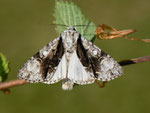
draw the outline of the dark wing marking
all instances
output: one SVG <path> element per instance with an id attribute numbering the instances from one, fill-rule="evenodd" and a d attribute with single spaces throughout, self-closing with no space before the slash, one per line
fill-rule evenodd
<path id="1" fill-rule="evenodd" d="M 53 48 L 51 53 L 48 54 L 48 56 L 42 59 L 41 70 L 43 74 L 43 77 L 46 78 L 48 72 L 49 73 L 50 73 L 54 71 L 55 69 L 55 67 L 57 67 L 64 53 L 64 49 L 63 44 L 61 36 L 58 42 L 57 48 Z"/>
<path id="2" fill-rule="evenodd" d="M 97 60 L 100 60 L 95 57 L 92 57 L 91 54 L 90 56 L 88 51 L 90 50 L 86 49 L 85 48 L 83 45 L 83 41 L 82 41 L 80 36 L 77 41 L 77 50 L 76 51 L 79 58 L 83 66 L 86 67 L 87 70 L 94 74 L 94 75 L 97 79 L 98 74 L 97 76 L 96 70 L 97 72 L 99 70 L 99 66 L 98 65 L 99 61 Z"/>
<path id="3" fill-rule="evenodd" d="M 49 43 L 42 49 L 29 59 L 19 71 L 18 76 L 20 77 L 18 78 L 24 79 L 30 82 L 44 82 L 47 78 L 48 80 L 47 76 L 50 72 L 51 74 L 51 75 L 55 73 L 57 67 L 64 53 L 64 49 L 62 39 L 63 38 L 59 37 L 55 39 Z"/>
<path id="4" fill-rule="evenodd" d="M 89 59 L 87 51 L 84 47 L 81 40 L 81 34 L 77 40 L 77 50 L 76 51 L 79 58 L 82 63 L 83 66 L 88 67 L 89 67 L 90 63 L 90 59 Z"/>
<path id="5" fill-rule="evenodd" d="M 122 74 L 123 74 L 122 68 L 114 59 L 99 48 L 95 45 L 93 44 L 89 41 L 82 37 L 80 37 L 77 42 L 77 46 L 80 46 L 76 48 L 78 49 L 77 50 L 78 56 L 83 66 L 84 66 L 88 69 L 86 70 L 89 71 L 94 74 L 95 79 L 97 79 L 103 81 L 108 81 L 113 79 L 117 77 Z M 87 65 L 84 64 L 84 62 L 85 64 L 87 60 Z"/>

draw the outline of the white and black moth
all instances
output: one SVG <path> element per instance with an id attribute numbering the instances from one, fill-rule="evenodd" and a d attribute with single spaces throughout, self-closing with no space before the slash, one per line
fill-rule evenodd
<path id="1" fill-rule="evenodd" d="M 40 82 L 48 84 L 53 84 L 62 80 L 62 89 L 65 90 L 71 90 L 73 87 L 74 83 L 82 85 L 89 84 L 93 83 L 96 80 L 105 81 L 109 81 L 123 74 L 122 68 L 114 59 L 88 40 L 82 37 L 79 32 L 78 32 L 71 26 L 61 33 L 59 37 L 53 40 L 49 43 L 42 49 L 29 59 L 19 71 L 18 75 L 19 77 L 20 78 L 32 83 Z"/>

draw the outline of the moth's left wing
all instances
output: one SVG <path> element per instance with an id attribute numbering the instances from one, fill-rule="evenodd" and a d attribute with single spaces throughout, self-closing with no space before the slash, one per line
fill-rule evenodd
<path id="1" fill-rule="evenodd" d="M 122 74 L 123 74 L 123 72 L 122 68 L 111 56 L 107 54 L 95 45 L 86 39 L 82 37 L 81 37 L 78 39 L 77 46 L 78 44 L 77 49 L 77 53 L 80 60 L 83 66 L 86 67 L 88 72 L 93 73 L 95 79 L 103 81 L 109 81 L 115 78 L 116 78 Z"/>
<path id="2" fill-rule="evenodd" d="M 61 71 L 62 67 L 63 64 L 65 68 L 65 60 L 66 59 L 62 58 L 64 54 L 64 49 L 62 39 L 63 38 L 59 37 L 53 40 L 49 43 L 43 48 L 33 56 L 29 59 L 19 71 L 18 76 L 19 78 L 24 79 L 32 83 L 35 82 L 41 82 L 45 83 L 50 84 L 57 82 L 62 79 L 63 79 L 62 74 L 62 73 L 65 74 L 65 70 Z M 65 59 L 63 60 L 61 62 L 61 59 Z"/>

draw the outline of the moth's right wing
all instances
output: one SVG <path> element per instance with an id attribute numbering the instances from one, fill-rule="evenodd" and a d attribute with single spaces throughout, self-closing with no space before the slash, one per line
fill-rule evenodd
<path id="1" fill-rule="evenodd" d="M 111 56 L 107 54 L 95 45 L 86 39 L 82 37 L 81 36 L 78 40 L 77 52 L 78 56 L 80 59 L 80 60 L 85 68 L 87 68 L 87 71 L 91 73 L 91 76 L 93 72 L 93 74 L 95 79 L 103 81 L 109 81 L 115 78 L 116 78 L 122 74 L 123 74 L 123 72 L 122 67 L 118 64 L 116 60 L 114 60 Z M 78 48 L 79 47 L 81 48 Z"/>
<path id="2" fill-rule="evenodd" d="M 65 75 L 65 71 L 60 70 L 62 69 L 57 69 L 58 67 L 61 68 L 63 64 L 65 67 L 65 58 L 62 62 L 61 60 L 64 54 L 64 48 L 63 44 L 62 39 L 63 38 L 59 37 L 53 40 L 49 43 L 42 49 L 29 59 L 19 71 L 18 76 L 19 78 L 24 79 L 32 83 L 35 82 L 41 82 L 45 83 L 50 84 L 57 82 L 63 78 L 61 74 L 64 73 Z"/>

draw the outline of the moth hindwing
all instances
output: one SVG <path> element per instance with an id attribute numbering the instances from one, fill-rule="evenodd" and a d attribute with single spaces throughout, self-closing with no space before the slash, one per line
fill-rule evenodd
<path id="1" fill-rule="evenodd" d="M 96 80 L 105 81 L 109 81 L 123 74 L 122 68 L 114 59 L 99 48 L 86 39 L 81 36 L 73 27 L 68 27 L 67 30 L 63 31 L 58 38 L 55 39 L 49 43 L 43 48 L 28 60 L 21 69 L 20 69 L 18 74 L 19 78 L 24 79 L 32 83 L 37 82 L 42 82 L 48 84 L 52 84 L 62 80 L 62 89 L 66 90 L 70 90 L 73 88 L 73 84 L 81 84 L 79 85 L 89 84 L 93 83 Z"/>

